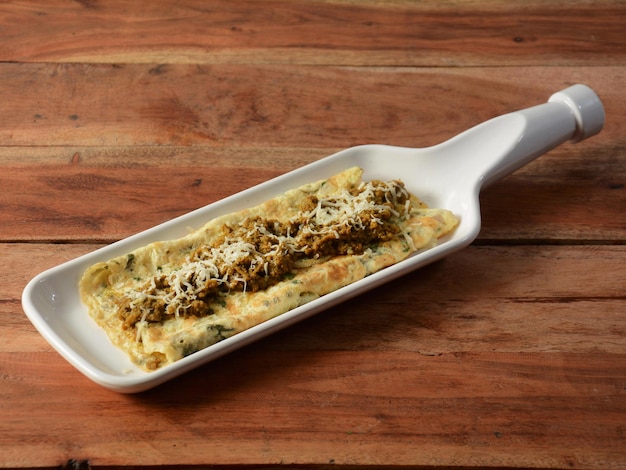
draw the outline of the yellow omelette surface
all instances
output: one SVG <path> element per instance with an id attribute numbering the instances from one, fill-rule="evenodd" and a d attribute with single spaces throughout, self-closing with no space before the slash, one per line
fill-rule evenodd
<path id="1" fill-rule="evenodd" d="M 126 352 L 135 363 L 146 370 L 155 370 L 224 339 L 356 281 L 406 258 L 416 251 L 433 246 L 437 240 L 454 229 L 458 222 L 455 215 L 444 209 L 431 209 L 411 195 L 409 216 L 398 221 L 403 235 L 374 246 L 360 254 L 310 260 L 281 281 L 264 290 L 253 292 L 233 292 L 219 297 L 210 315 L 198 317 L 176 316 L 161 322 L 139 322 L 130 329 L 120 317 L 118 303 L 120 298 L 137 289 L 149 278 L 158 273 L 166 274 L 179 269 L 191 252 L 204 245 L 213 243 L 220 236 L 223 225 L 235 225 L 250 217 L 258 216 L 270 219 L 287 220 L 298 215 L 299 209 L 312 194 L 321 197 L 359 186 L 362 178 L 362 169 L 354 167 L 327 179 L 302 186 L 257 206 L 211 220 L 201 228 L 180 239 L 152 243 L 127 254 L 92 266 L 86 270 L 79 284 L 81 297 L 91 316 L 105 331 L 114 344 Z"/>

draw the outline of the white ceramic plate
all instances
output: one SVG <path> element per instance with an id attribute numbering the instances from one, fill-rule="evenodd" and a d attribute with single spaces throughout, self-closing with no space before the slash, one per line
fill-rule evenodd
<path id="1" fill-rule="evenodd" d="M 25 313 L 39 332 L 63 357 L 94 382 L 116 391 L 129 393 L 146 390 L 242 346 L 443 257 L 470 244 L 478 235 L 480 228 L 479 192 L 484 185 L 506 175 L 567 140 L 581 140 L 599 132 L 604 124 L 604 110 L 597 95 L 585 85 L 576 85 L 553 95 L 547 103 L 492 119 L 437 146 L 419 149 L 372 145 L 351 148 L 135 235 L 41 273 L 29 282 L 23 291 L 22 302 Z M 409 190 L 433 207 L 447 208 L 457 214 L 461 221 L 457 229 L 437 246 L 419 253 L 400 263 L 232 337 L 153 372 L 146 372 L 133 365 L 126 355 L 109 341 L 105 333 L 93 322 L 79 297 L 78 282 L 84 270 L 92 264 L 125 254 L 150 242 L 181 237 L 215 217 L 250 207 L 304 184 L 328 177 L 354 165 L 364 168 L 364 179 L 402 179 Z"/>

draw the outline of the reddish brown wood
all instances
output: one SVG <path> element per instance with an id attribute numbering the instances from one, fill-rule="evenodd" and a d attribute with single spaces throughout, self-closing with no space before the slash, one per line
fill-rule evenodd
<path id="1" fill-rule="evenodd" d="M 620 0 L 551 2 L 533 1 L 520 4 L 503 1 L 412 2 L 408 0 L 352 2 L 322 1 L 266 1 L 261 5 L 255 1 L 211 1 L 157 2 L 148 7 L 126 0 L 107 2 L 67 2 L 57 0 L 5 6 L 0 9 L 5 22 L 0 39 L 0 55 L 5 61 L 36 62 L 265 63 L 401 66 L 550 65 L 622 65 L 626 53 L 623 47 L 624 8 Z"/>
<path id="2" fill-rule="evenodd" d="M 97 240 L 110 241 L 128 236 L 257 184 L 326 155 L 325 151 L 278 151 L 250 148 L 230 150 L 228 157 L 220 150 L 194 148 L 181 155 L 178 148 L 149 148 L 103 150 L 111 156 L 101 159 L 94 149 L 57 149 L 44 155 L 34 162 L 7 164 L 0 176 L 0 217 L 4 222 L 0 238 L 4 240 Z M 593 241 L 607 243 L 626 239 L 626 193 L 623 186 L 626 168 L 619 154 L 605 153 L 591 143 L 576 147 L 567 144 L 485 191 L 481 197 L 484 218 L 480 240 L 572 242 Z M 246 158 L 247 165 L 232 166 L 226 158 Z M 124 163 L 128 158 L 137 163 L 129 167 Z M 13 149 L 13 154 L 27 153 Z"/>
<path id="3" fill-rule="evenodd" d="M 343 148 L 358 144 L 375 143 L 420 147 L 436 144 L 483 121 L 507 112 L 545 102 L 551 94 L 574 83 L 583 82 L 596 89 L 606 104 L 609 118 L 604 132 L 615 138 L 620 136 L 620 123 L 624 116 L 624 98 L 618 87 L 625 79 L 622 67 L 554 68 L 537 67 L 511 68 L 405 68 L 399 69 L 230 65 L 211 66 L 123 64 L 4 64 L 0 69 L 2 107 L 0 111 L 0 145 L 9 147 L 58 146 L 117 147 L 159 145 L 225 147 L 256 146 L 308 148 Z"/>
<path id="4" fill-rule="evenodd" d="M 278 466 L 349 469 L 396 468 L 558 468 L 617 469 L 626 468 L 626 274 L 626 190 L 624 28 L 626 9 L 620 0 L 530 1 L 305 0 L 108 2 L 52 0 L 0 4 L 0 262 L 5 274 L 0 285 L 0 468 L 102 467 L 263 468 Z M 373 142 L 425 148 L 492 117 L 545 101 L 552 92 L 581 81 L 598 91 L 608 117 L 602 134 L 576 145 L 563 145 L 482 193 L 483 229 L 475 245 L 148 392 L 130 396 L 107 391 L 76 372 L 37 332 L 22 311 L 19 298 L 26 283 L 38 272 L 349 146 Z"/>
<path id="5" fill-rule="evenodd" d="M 92 386 L 51 353 L 0 355 L 1 364 L 20 369 L 20 375 L 5 379 L 4 400 L 20 395 L 19 404 L 3 423 L 14 430 L 10 448 L 3 450 L 4 463 L 13 466 L 39 466 L 44 461 L 62 463 L 67 456 L 77 460 L 88 460 L 93 465 L 202 465 L 208 461 L 229 464 L 349 464 L 366 461 L 369 465 L 430 465 L 515 466 L 620 468 L 623 464 L 623 414 L 625 410 L 623 371 L 624 355 L 580 355 L 555 352 L 539 354 L 466 353 L 426 356 L 417 353 L 316 351 L 273 356 L 266 341 L 200 369 L 155 391 L 136 396 L 123 396 Z M 20 416 L 37 415 L 38 430 L 28 426 Z M 458 376 L 472 376 L 469 384 Z M 231 452 L 233 445 L 242 453 Z M 68 391 L 81 390 L 80 396 Z"/>
<path id="6" fill-rule="evenodd" d="M 339 315 L 325 314 L 321 335 L 308 335 L 307 331 L 316 320 L 294 327 L 294 340 L 284 343 L 284 349 L 373 350 L 384 349 L 417 351 L 427 355 L 464 351 L 538 352 L 547 351 L 563 351 L 575 353 L 623 352 L 622 336 L 626 333 L 626 324 L 621 309 L 624 299 L 623 285 L 626 280 L 623 265 L 626 248 L 621 246 L 474 246 L 374 291 L 335 310 Z M 50 244 L 9 244 L 0 244 L 0 254 L 7 270 L 21 274 L 6 280 L 0 287 L 0 312 L 7 315 L 4 327 L 11 328 L 4 341 L 5 351 L 40 351 L 49 349 L 34 333 L 27 320 L 19 311 L 19 294 L 26 283 L 39 272 L 96 249 L 99 245 L 79 245 L 61 244 L 52 251 Z"/>
<path id="7" fill-rule="evenodd" d="M 4 430 L 12 429 L 0 442 L 4 463 L 13 466 L 37 466 L 66 458 L 89 460 L 93 465 L 222 464 L 316 464 L 365 462 L 371 464 L 425 465 L 522 466 L 618 468 L 626 462 L 623 452 L 623 415 L 626 411 L 626 374 L 623 341 L 626 329 L 623 311 L 624 247 L 472 247 L 450 258 L 337 307 L 154 390 L 135 396 L 118 395 L 90 382 L 49 349 L 22 315 L 2 325 L 8 339 L 0 348 L 2 394 Z M 61 245 L 51 259 L 47 245 L 0 245 L 8 267 L 27 276 L 96 247 Z M 0 316 L 9 319 L 21 279 L 0 290 Z M 230 445 L 247 450 L 245 457 L 229 452 Z"/>
<path id="8" fill-rule="evenodd" d="M 461 78 L 457 70 L 372 71 L 317 68 L 228 66 L 198 69 L 187 66 L 170 66 L 153 75 L 149 66 L 57 65 L 5 65 L 6 99 L 1 109 L 0 158 L 5 169 L 0 175 L 0 217 L 6 221 L 0 236 L 5 240 L 32 240 L 67 239 L 114 240 L 142 230 L 352 145 L 371 142 L 420 147 L 436 144 L 474 125 L 499 114 L 545 101 L 552 92 L 578 79 L 593 85 L 606 103 L 607 125 L 600 139 L 561 147 L 483 194 L 485 222 L 482 237 L 488 240 L 622 240 L 626 239 L 623 146 L 619 125 L 625 118 L 626 103 L 619 89 L 624 76 L 620 67 L 596 68 L 574 74 L 568 67 L 551 69 L 558 79 L 543 80 L 552 85 L 529 83 L 520 95 L 519 79 L 535 77 L 542 69 L 508 70 L 471 69 Z M 320 80 L 335 83 L 335 87 L 318 90 Z M 299 75 L 296 88 L 289 85 L 295 74 Z M 17 90 L 28 89 L 26 100 Z"/>

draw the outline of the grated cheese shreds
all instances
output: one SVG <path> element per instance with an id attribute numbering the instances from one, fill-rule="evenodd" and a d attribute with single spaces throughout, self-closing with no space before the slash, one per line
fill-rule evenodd
<path id="1" fill-rule="evenodd" d="M 112 342 L 128 354 L 132 361 L 147 371 L 155 370 L 245 330 L 355 282 L 405 259 L 418 250 L 431 247 L 458 224 L 458 218 L 446 209 L 430 209 L 406 190 L 400 181 L 362 181 L 362 169 L 354 166 L 326 179 L 301 186 L 256 206 L 207 221 L 204 226 L 179 239 L 154 242 L 107 261 L 102 261 L 87 268 L 79 283 L 81 298 L 89 310 L 90 315 L 106 332 Z"/>
<path id="2" fill-rule="evenodd" d="M 246 264 L 251 270 L 262 265 L 265 275 L 269 275 L 269 264 L 277 257 L 305 252 L 309 246 L 301 240 L 310 235 L 318 236 L 330 234 L 339 239 L 339 229 L 344 228 L 359 231 L 366 230 L 364 214 L 369 214 L 368 222 L 383 225 L 390 215 L 396 218 L 406 219 L 410 205 L 409 195 L 403 185 L 397 181 L 387 182 L 363 182 L 354 195 L 345 189 L 339 193 L 319 198 L 314 208 L 288 221 L 286 235 L 271 232 L 264 224 L 256 223 L 246 232 L 235 237 L 227 237 L 217 246 L 203 247 L 200 257 L 197 252 L 189 256 L 181 266 L 165 276 L 167 289 L 158 288 L 156 275 L 139 288 L 128 291 L 129 309 L 140 309 L 142 313 L 139 323 L 145 323 L 151 311 L 152 302 L 147 304 L 146 300 L 159 301 L 166 305 L 167 312 L 177 317 L 185 313 L 204 291 L 208 282 L 213 281 L 220 286 L 237 282 L 243 285 L 243 291 L 247 291 L 247 282 L 244 276 L 231 278 L 222 267 Z M 260 233 L 270 244 L 270 249 L 263 252 L 255 244 L 247 241 Z M 382 199 L 377 193 L 382 192 L 384 203 L 376 202 Z M 402 207 L 402 212 L 397 211 L 396 207 Z"/>

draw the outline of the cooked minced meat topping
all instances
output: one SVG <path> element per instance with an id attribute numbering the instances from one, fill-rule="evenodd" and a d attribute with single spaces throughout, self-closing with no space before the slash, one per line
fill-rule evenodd
<path id="1" fill-rule="evenodd" d="M 247 218 L 237 226 L 223 225 L 221 234 L 213 244 L 201 246 L 191 253 L 182 267 L 167 274 L 157 275 L 149 279 L 137 290 L 118 300 L 119 314 L 128 329 L 140 321 L 159 322 L 171 316 L 203 316 L 212 314 L 211 305 L 220 301 L 220 296 L 232 291 L 252 292 L 265 289 L 293 275 L 299 264 L 310 260 L 363 253 L 367 248 L 395 237 L 400 231 L 397 222 L 407 217 L 409 196 L 401 182 L 396 181 L 388 182 L 372 181 L 361 185 L 350 192 L 320 199 L 311 195 L 298 216 L 286 222 L 258 217 Z"/>

